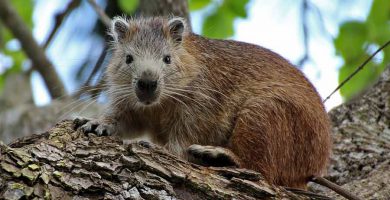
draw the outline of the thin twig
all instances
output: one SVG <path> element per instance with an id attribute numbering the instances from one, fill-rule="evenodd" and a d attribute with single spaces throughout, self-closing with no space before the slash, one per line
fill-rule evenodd
<path id="1" fill-rule="evenodd" d="M 80 5 L 81 1 L 82 0 L 72 0 L 68 5 L 66 9 L 62 12 L 57 14 L 55 17 L 55 22 L 54 27 L 50 33 L 49 37 L 48 38 L 44 44 L 43 47 L 45 50 L 50 43 L 59 28 L 62 24 L 66 16 L 73 10 Z"/>
<path id="2" fill-rule="evenodd" d="M 390 40 L 389 40 L 376 51 L 360 65 L 357 69 L 344 80 L 340 83 L 332 93 L 323 100 L 323 104 L 324 103 L 328 100 L 329 100 L 332 95 L 336 92 L 346 83 L 360 71 L 364 68 L 367 63 L 372 60 L 373 57 L 383 49 L 387 47 L 390 43 Z"/>
<path id="3" fill-rule="evenodd" d="M 102 65 L 107 53 L 107 47 L 104 47 L 104 49 L 99 58 L 95 66 L 87 80 L 83 88 L 86 88 L 86 90 L 80 90 L 77 94 L 76 92 L 75 96 L 80 96 L 91 88 L 87 85 L 89 85 L 94 75 L 101 69 Z M 110 27 L 111 25 L 111 20 L 102 8 L 97 4 L 95 0 L 88 0 L 88 1 L 94 9 L 95 11 L 98 15 L 100 19 L 106 27 Z M 92 96 L 96 96 L 100 94 L 101 90 L 102 84 L 106 83 L 105 82 L 103 77 L 100 77 L 98 83 L 95 87 L 96 90 L 92 90 L 95 92 L 91 92 Z"/>
<path id="4" fill-rule="evenodd" d="M 111 25 L 111 20 L 104 11 L 96 2 L 95 0 L 88 0 L 88 1 L 94 9 L 98 15 L 100 19 L 105 25 L 105 26 L 110 27 Z"/>
<path id="5" fill-rule="evenodd" d="M 96 63 L 90 75 L 84 85 L 89 85 L 92 80 L 92 79 L 100 69 L 102 65 L 107 54 L 107 47 L 104 47 L 103 50 L 100 55 L 97 62 Z"/>
<path id="6" fill-rule="evenodd" d="M 317 23 L 321 31 L 325 36 L 327 39 L 332 40 L 334 39 L 332 35 L 327 29 L 325 25 L 325 21 L 320 9 L 314 3 L 310 3 L 309 6 L 312 11 L 314 11 L 317 16 L 318 20 L 318 23 Z"/>
<path id="7" fill-rule="evenodd" d="M 52 98 L 57 98 L 65 95 L 66 93 L 65 88 L 61 80 L 55 70 L 53 65 L 46 55 L 42 48 L 38 44 L 34 38 L 32 34 L 30 29 L 25 24 L 20 16 L 8 0 L 0 0 L 0 18 L 5 26 L 7 27 L 20 42 L 23 50 L 30 59 L 34 68 L 38 71 L 43 78 L 46 86 L 47 87 Z"/>
<path id="8" fill-rule="evenodd" d="M 101 68 L 107 53 L 107 47 L 104 47 L 104 48 L 87 80 L 82 87 L 84 89 L 81 89 L 73 95 L 71 95 L 77 98 L 78 98 L 83 94 L 92 91 L 91 94 L 92 96 L 96 96 L 100 94 L 102 85 L 105 82 L 102 77 L 99 77 L 100 80 L 97 82 L 99 83 L 94 86 L 89 86 L 90 83 L 92 79 Z M 110 27 L 111 25 L 111 20 L 102 8 L 97 4 L 95 0 L 88 0 L 88 1 L 98 15 L 100 20 L 101 20 L 106 27 Z"/>
<path id="9" fill-rule="evenodd" d="M 104 48 L 99 57 L 98 60 L 95 65 L 92 71 L 87 80 L 82 87 L 84 89 L 82 89 L 73 95 L 74 96 L 78 98 L 79 97 L 83 94 L 89 91 L 93 88 L 93 86 L 89 86 L 92 80 L 92 79 L 100 69 L 103 63 L 107 53 L 107 47 L 104 47 Z M 100 87 L 99 84 L 97 84 L 96 87 Z M 100 83 L 101 82 L 99 79 L 98 83 Z"/>
<path id="10" fill-rule="evenodd" d="M 309 54 L 309 38 L 308 21 L 307 15 L 309 11 L 309 4 L 308 0 L 303 0 L 302 5 L 302 11 L 301 15 L 302 25 L 303 38 L 304 50 L 304 55 L 300 60 L 298 63 L 298 67 L 302 68 L 304 64 L 308 61 L 310 57 Z"/>

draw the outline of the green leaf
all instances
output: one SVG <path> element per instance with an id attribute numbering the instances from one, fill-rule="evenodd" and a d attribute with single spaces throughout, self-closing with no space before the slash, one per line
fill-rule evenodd
<path id="1" fill-rule="evenodd" d="M 230 37 L 234 35 L 234 20 L 237 18 L 243 18 L 247 17 L 246 5 L 250 0 L 224 0 L 222 5 L 219 6 L 213 13 L 206 17 L 203 26 L 202 30 L 202 34 L 207 37 L 214 38 L 225 38 Z"/>
<path id="2" fill-rule="evenodd" d="M 119 6 L 122 10 L 128 14 L 133 14 L 137 8 L 139 4 L 139 0 L 119 0 Z"/>
<path id="3" fill-rule="evenodd" d="M 367 28 L 364 23 L 356 21 L 350 21 L 341 25 L 339 32 L 339 34 L 335 40 L 334 39 L 334 44 L 337 50 L 337 53 L 341 54 L 341 55 L 346 61 L 347 62 L 351 60 L 355 60 L 357 57 L 361 56 L 364 52 L 364 47 L 367 40 L 367 37 L 368 33 Z"/>
<path id="4" fill-rule="evenodd" d="M 379 25 L 385 24 L 389 19 L 390 17 L 390 1 L 386 0 L 374 0 L 369 14 L 367 18 L 367 22 Z"/>
<path id="5" fill-rule="evenodd" d="M 32 18 L 33 6 L 33 2 L 30 0 L 12 0 L 11 2 L 13 6 L 21 17 L 26 25 L 30 28 L 32 28 L 33 24 Z M 0 45 L 4 45 L 9 41 L 13 39 L 14 37 L 10 31 L 5 27 L 0 24 L 0 37 L 2 37 L 0 40 L 2 43 Z M 4 48 L 4 46 L 0 46 L 0 47 Z"/>
<path id="6" fill-rule="evenodd" d="M 218 11 L 214 13 L 206 17 L 206 18 L 203 25 L 202 31 L 202 35 L 203 35 L 210 38 L 225 38 L 233 36 L 234 32 L 233 24 L 234 20 L 234 16 L 230 12 L 226 12 L 224 8 L 221 7 L 221 8 L 217 10 Z"/>
<path id="7" fill-rule="evenodd" d="M 32 28 L 33 23 L 32 19 L 33 7 L 34 9 L 33 2 L 30 0 L 12 0 L 11 2 L 12 4 L 28 27 Z"/>
<path id="8" fill-rule="evenodd" d="M 370 32 L 369 37 L 369 38 L 371 42 L 380 43 L 385 43 L 388 39 L 389 41 L 390 31 L 390 1 L 386 0 L 374 0 L 372 5 L 371 10 L 367 19 L 367 25 Z"/>
<path id="9" fill-rule="evenodd" d="M 383 50 L 383 63 L 386 64 L 390 64 L 390 46 L 389 46 Z"/>
<path id="10" fill-rule="evenodd" d="M 339 79 L 340 82 L 349 76 L 355 69 L 357 67 L 362 64 L 367 57 L 369 57 L 372 51 L 368 51 L 368 46 L 380 46 L 387 42 L 390 38 L 390 1 L 386 0 L 374 0 L 369 14 L 365 22 L 351 21 L 342 24 L 339 29 L 339 34 L 334 41 L 334 43 L 337 53 L 342 56 L 345 64 L 340 68 Z M 383 59 L 379 61 L 378 60 L 369 62 L 362 71 L 361 71 L 340 89 L 340 92 L 345 99 L 349 99 L 364 89 L 369 85 L 375 82 L 375 81 L 390 62 L 390 48 L 385 48 L 381 53 Z"/>
<path id="11" fill-rule="evenodd" d="M 200 10 L 201 9 L 205 7 L 211 3 L 211 0 L 189 0 L 189 7 L 190 11 Z"/>
<path id="12" fill-rule="evenodd" d="M 12 73 L 18 73 L 22 71 L 22 65 L 26 58 L 25 54 L 21 50 L 15 51 L 11 51 L 7 49 L 3 46 L 0 46 L 4 54 L 11 57 L 13 62 L 13 66 L 12 66 L 4 72 L 5 73 L 0 74 L 0 90 L 3 88 L 4 82 L 7 76 Z M 32 16 L 34 6 L 33 5 L 33 1 L 31 0 L 13 0 L 9 2 L 11 2 L 13 7 L 15 8 L 17 12 L 24 22 L 30 29 L 33 27 L 33 23 Z M 4 45 L 6 44 L 14 38 L 13 34 L 5 27 L 1 25 L 0 30 L 0 35 L 2 43 L 0 45 Z"/>
<path id="13" fill-rule="evenodd" d="M 250 0 L 225 0 L 225 2 L 226 6 L 231 10 L 229 11 L 240 17 L 245 18 L 247 17 L 247 13 L 246 6 L 249 1 Z"/>
<path id="14" fill-rule="evenodd" d="M 13 65 L 9 70 L 12 72 L 20 72 L 22 69 L 22 65 L 23 63 L 26 59 L 25 55 L 21 50 L 17 51 L 10 51 L 6 50 L 5 53 L 6 55 L 11 56 L 13 61 Z"/>
<path id="15" fill-rule="evenodd" d="M 1 94 L 4 87 L 5 78 L 5 74 L 0 74 L 0 94 Z"/>

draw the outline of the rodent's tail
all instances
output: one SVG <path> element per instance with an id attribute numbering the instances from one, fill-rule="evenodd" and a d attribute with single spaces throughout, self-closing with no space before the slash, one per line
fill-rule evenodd
<path id="1" fill-rule="evenodd" d="M 332 190 L 338 194 L 349 200 L 362 200 L 362 199 L 353 194 L 348 191 L 344 189 L 340 186 L 330 181 L 323 177 L 312 177 L 310 181 L 326 187 Z"/>

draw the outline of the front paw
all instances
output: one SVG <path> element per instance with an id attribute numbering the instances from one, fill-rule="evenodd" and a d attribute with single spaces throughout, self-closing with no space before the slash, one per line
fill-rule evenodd
<path id="1" fill-rule="evenodd" d="M 83 117 L 77 117 L 73 119 L 73 129 L 76 130 L 80 128 L 80 127 L 84 125 L 91 120 L 91 119 Z"/>
<path id="2" fill-rule="evenodd" d="M 116 134 L 116 124 L 112 122 L 104 120 L 90 120 L 80 127 L 81 131 L 86 134 L 89 133 L 93 133 L 97 135 L 98 136 L 108 136 Z"/>

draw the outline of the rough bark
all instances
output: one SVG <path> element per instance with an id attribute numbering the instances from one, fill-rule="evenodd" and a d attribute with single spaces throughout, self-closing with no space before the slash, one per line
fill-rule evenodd
<path id="1" fill-rule="evenodd" d="M 201 167 L 181 160 L 158 147 L 148 143 L 142 142 L 123 144 L 120 139 L 113 137 L 97 137 L 93 135 L 86 136 L 76 129 L 79 124 L 68 120 L 60 123 L 47 132 L 20 139 L 8 145 L 0 144 L 0 197 L 6 199 L 36 198 L 62 199 L 206 199 L 305 199 L 305 197 L 291 193 L 280 187 L 268 185 L 259 173 L 245 169 L 211 168 Z"/>

